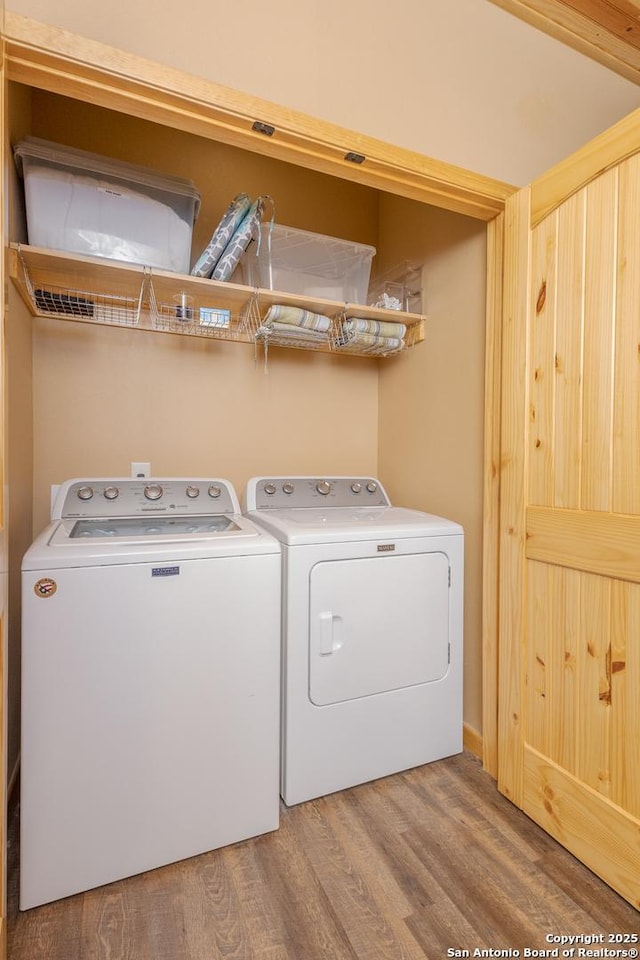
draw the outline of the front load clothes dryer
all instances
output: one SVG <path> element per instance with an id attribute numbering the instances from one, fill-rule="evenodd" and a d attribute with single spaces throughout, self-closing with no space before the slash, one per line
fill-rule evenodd
<path id="1" fill-rule="evenodd" d="M 55 502 L 52 521 L 26 553 L 23 563 L 23 610 L 20 907 L 25 909 L 276 829 L 279 819 L 280 548 L 277 540 L 242 515 L 233 486 L 221 479 L 80 479 L 63 483 Z"/>
<path id="2" fill-rule="evenodd" d="M 252 477 L 246 489 L 246 514 L 280 541 L 282 548 L 283 628 L 281 795 L 288 806 L 461 752 L 462 748 L 463 530 L 456 522 L 429 514 L 392 506 L 380 482 L 372 478 Z"/>

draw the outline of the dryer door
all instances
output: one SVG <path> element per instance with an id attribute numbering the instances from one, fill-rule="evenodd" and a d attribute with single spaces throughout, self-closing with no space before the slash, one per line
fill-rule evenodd
<path id="1" fill-rule="evenodd" d="M 443 552 L 325 561 L 314 565 L 310 577 L 309 693 L 311 702 L 320 706 L 361 698 L 440 679 L 447 673 L 449 658 L 449 560 Z"/>

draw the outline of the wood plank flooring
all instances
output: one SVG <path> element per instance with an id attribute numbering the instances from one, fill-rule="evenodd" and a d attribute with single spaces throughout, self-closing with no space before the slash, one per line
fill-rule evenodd
<path id="1" fill-rule="evenodd" d="M 291 808 L 282 807 L 279 831 L 22 913 L 17 910 L 18 856 L 18 809 L 12 814 L 9 832 L 9 960 L 293 960 L 434 960 L 451 956 L 447 950 L 496 950 L 553 949 L 545 935 L 639 933 L 640 915 L 498 793 L 493 782 L 472 754 L 465 754 Z"/>

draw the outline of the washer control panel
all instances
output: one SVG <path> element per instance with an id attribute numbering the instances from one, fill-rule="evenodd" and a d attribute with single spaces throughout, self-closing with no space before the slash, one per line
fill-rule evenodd
<path id="1" fill-rule="evenodd" d="M 250 482 L 247 492 L 247 509 L 272 509 L 318 507 L 389 506 L 390 502 L 383 487 L 376 478 L 345 477 L 274 477 L 258 478 Z"/>
<path id="2" fill-rule="evenodd" d="M 119 517 L 139 516 L 148 514 L 201 515 L 228 513 L 239 513 L 240 509 L 234 489 L 228 481 L 220 479 L 204 479 L 154 478 L 136 479 L 121 478 L 117 479 L 95 479 L 68 481 L 60 487 L 54 507 L 54 517 L 62 518 Z"/>

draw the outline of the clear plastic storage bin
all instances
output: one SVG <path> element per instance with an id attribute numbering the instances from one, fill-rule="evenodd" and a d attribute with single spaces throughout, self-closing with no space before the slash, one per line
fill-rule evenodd
<path id="1" fill-rule="evenodd" d="M 159 174 L 150 169 L 28 136 L 14 147 L 16 164 L 24 179 L 28 240 L 31 245 L 70 252 L 132 262 L 184 274 L 189 274 L 193 225 L 199 209 L 200 197 L 191 181 Z"/>
<path id="2" fill-rule="evenodd" d="M 369 287 L 368 304 L 372 306 L 418 314 L 422 314 L 422 264 L 415 261 L 405 260 L 372 280 Z"/>
<path id="3" fill-rule="evenodd" d="M 313 297 L 358 304 L 366 304 L 372 261 L 377 251 L 374 247 L 281 225 L 263 223 L 260 243 L 252 242 L 242 260 L 242 280 L 246 285 Z"/>

